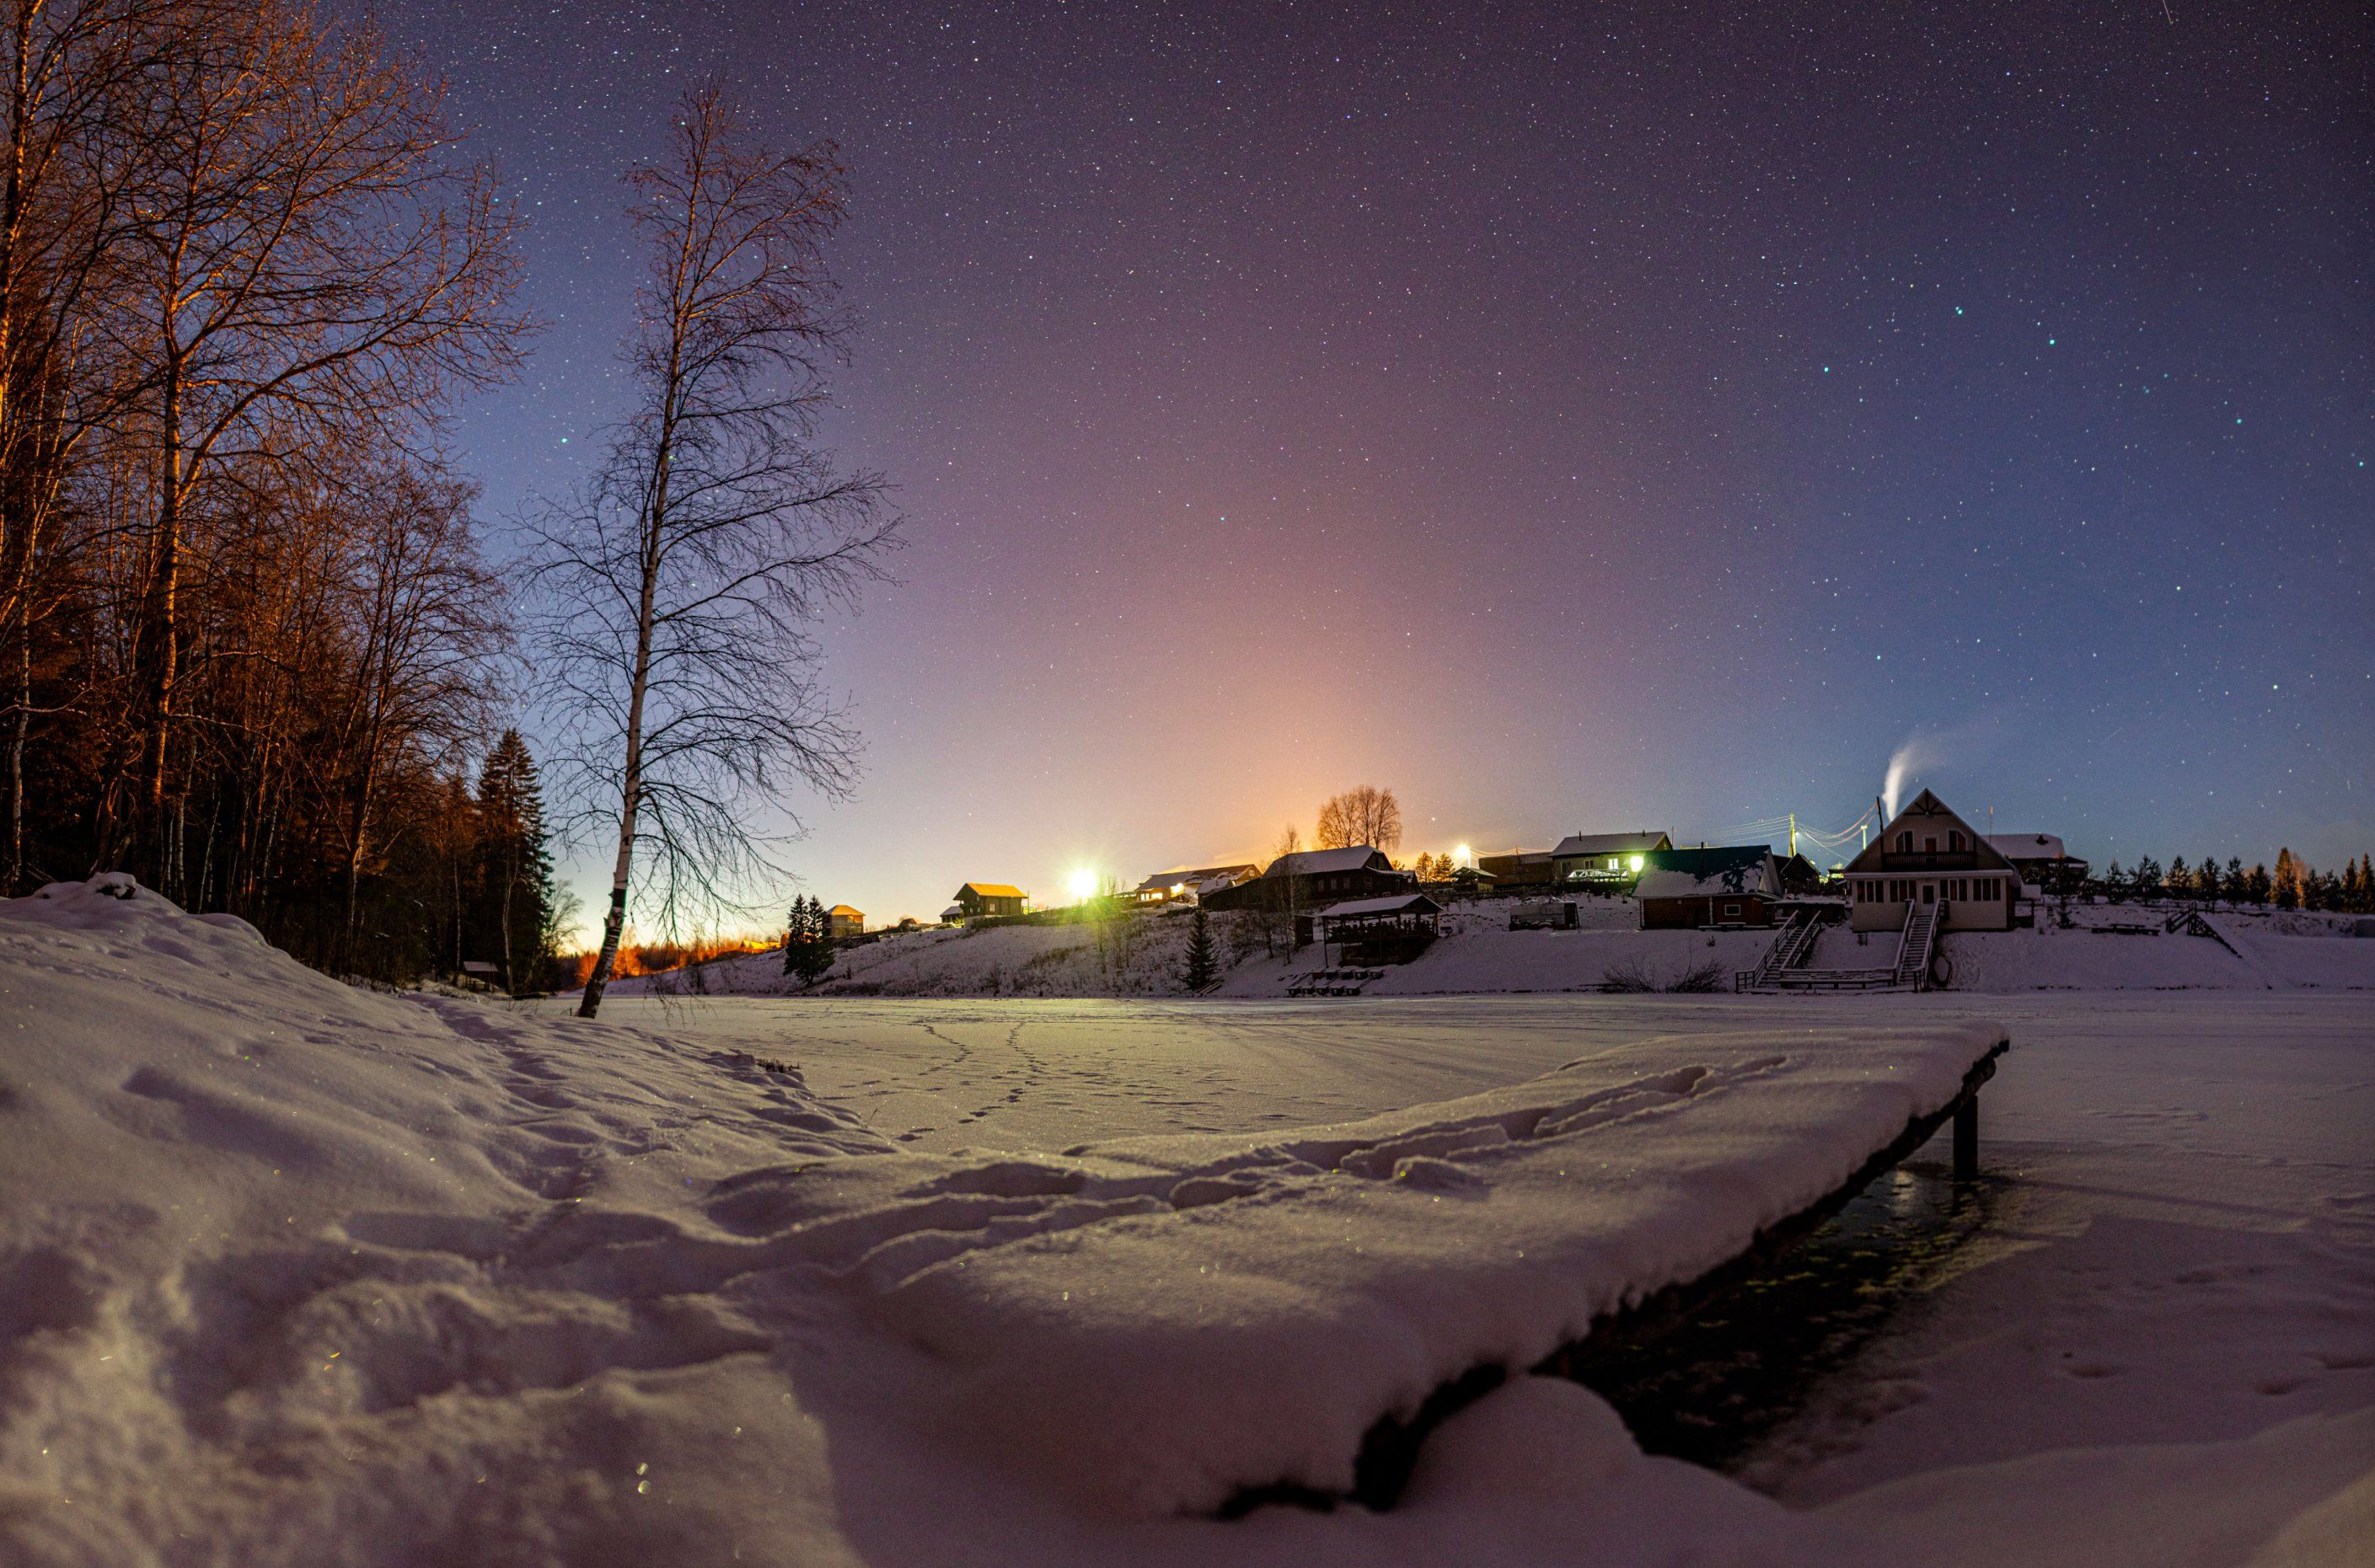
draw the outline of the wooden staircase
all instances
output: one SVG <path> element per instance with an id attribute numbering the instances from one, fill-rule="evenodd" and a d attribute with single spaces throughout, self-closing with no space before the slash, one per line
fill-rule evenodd
<path id="1" fill-rule="evenodd" d="M 1818 909 L 1802 909 L 1793 912 L 1755 971 L 1751 971 L 1744 988 L 1760 989 L 1773 986 L 1785 971 L 1802 967 L 1813 953 L 1819 933 L 1830 912 Z"/>
<path id="2" fill-rule="evenodd" d="M 1939 925 L 1947 907 L 1944 902 L 1932 904 L 1914 902 L 1909 907 L 1895 973 L 1895 983 L 1920 990 L 1928 989 L 1932 957 Z"/>

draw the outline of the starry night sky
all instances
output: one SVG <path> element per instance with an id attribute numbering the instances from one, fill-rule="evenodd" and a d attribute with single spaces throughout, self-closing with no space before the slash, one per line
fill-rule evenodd
<path id="1" fill-rule="evenodd" d="M 525 382 L 470 405 L 455 438 L 496 523 L 577 476 L 618 407 L 614 362 L 637 264 L 619 217 L 619 171 L 654 149 L 680 91 L 716 71 L 785 141 L 835 137 L 855 171 L 856 212 L 833 261 L 863 324 L 831 436 L 846 459 L 887 473 L 910 526 L 901 584 L 828 632 L 829 673 L 869 738 L 857 802 L 789 801 L 811 830 L 789 857 L 825 901 L 931 919 L 962 879 L 1014 880 L 1052 902 L 1075 865 L 1123 875 L 1254 856 L 1338 787 L 1393 785 L 1417 850 L 1546 846 L 1563 832 L 1651 827 L 1719 842 L 1788 812 L 1834 830 L 1867 808 L 1893 752 L 1911 741 L 1919 777 L 1975 820 L 2062 832 L 2094 858 L 2301 852 L 2321 867 L 2375 845 L 2375 31 L 2359 7 L 2119 0 L 2054 6 L 831 6 L 451 0 L 382 11 L 392 32 L 452 80 L 455 107 L 529 218 L 527 302 L 547 324 Z M 568 863 L 590 904 L 599 856 Z"/>

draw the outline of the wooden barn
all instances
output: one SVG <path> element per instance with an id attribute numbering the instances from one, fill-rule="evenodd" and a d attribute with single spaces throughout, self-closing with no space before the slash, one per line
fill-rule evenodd
<path id="1" fill-rule="evenodd" d="M 1779 864 L 1766 845 L 1744 845 L 1646 851 L 1634 891 L 1643 929 L 1770 926 L 1774 922 L 1774 910 L 1784 894 Z"/>
<path id="2" fill-rule="evenodd" d="M 1552 852 L 1513 850 L 1506 854 L 1490 854 L 1478 856 L 1475 864 L 1497 893 L 1524 893 L 1550 890 L 1557 879 Z"/>
<path id="3" fill-rule="evenodd" d="M 1851 927 L 1858 931 L 1902 930 L 1913 906 L 1942 906 L 1939 930 L 2009 930 L 2022 878 L 2020 871 L 1995 847 L 1925 787 L 1845 868 Z"/>

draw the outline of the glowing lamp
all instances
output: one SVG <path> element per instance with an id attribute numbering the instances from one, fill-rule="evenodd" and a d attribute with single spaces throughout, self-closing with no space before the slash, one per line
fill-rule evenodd
<path id="1" fill-rule="evenodd" d="M 1629 857 L 1629 866 L 1631 870 L 1637 874 L 1642 871 L 1645 866 L 1645 856 L 1637 853 Z"/>
<path id="2" fill-rule="evenodd" d="M 1098 876 L 1093 868 L 1081 867 L 1069 872 L 1067 880 L 1067 888 L 1075 902 L 1084 902 L 1095 896 L 1098 889 Z"/>

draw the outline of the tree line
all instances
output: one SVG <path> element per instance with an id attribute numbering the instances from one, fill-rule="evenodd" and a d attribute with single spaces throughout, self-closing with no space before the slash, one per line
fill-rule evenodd
<path id="1" fill-rule="evenodd" d="M 667 926 L 770 869 L 748 807 L 796 779 L 836 792 L 854 775 L 856 734 L 819 688 L 807 621 L 878 575 L 896 522 L 876 514 L 879 479 L 837 471 L 809 443 L 841 330 L 819 247 L 842 218 L 841 168 L 829 144 L 770 152 L 715 90 L 688 96 L 665 154 L 630 172 L 625 205 L 653 259 L 624 346 L 633 396 L 601 464 L 570 498 L 526 519 L 526 546 L 499 572 L 483 548 L 477 489 L 444 450 L 455 401 L 514 375 L 530 324 L 515 304 L 518 227 L 490 167 L 470 156 L 433 82 L 367 24 L 336 22 L 310 0 L 0 0 L 0 893 L 117 868 L 189 908 L 234 912 L 308 962 L 370 979 L 470 973 L 520 990 L 542 985 L 558 920 L 549 836 L 611 834 L 618 866 L 594 994 L 616 954 L 630 884 L 654 894 Z M 511 721 L 531 709 L 550 722 L 549 782 Z"/>
<path id="2" fill-rule="evenodd" d="M 12 0 L 0 24 L 0 876 L 8 893 L 103 867 L 124 868 L 185 906 L 238 913 L 303 959 L 356 974 L 393 980 L 479 960 L 516 987 L 538 983 L 553 911 L 536 765 L 504 714 L 505 596 L 480 551 L 471 487 L 440 452 L 440 422 L 455 398 L 511 372 L 525 323 L 514 308 L 514 234 L 489 170 L 464 156 L 438 92 L 367 27 L 332 27 L 312 6 L 278 0 Z"/>
<path id="3" fill-rule="evenodd" d="M 2375 913 L 2375 858 L 2365 855 L 2345 862 L 2341 872 L 2318 871 L 2286 847 L 2280 849 L 2273 870 L 2263 862 L 2246 868 L 2239 857 L 2206 855 L 2190 866 L 2183 856 L 2175 856 L 2165 866 L 2155 856 L 2145 855 L 2125 869 L 2115 858 L 2099 878 L 2069 877 L 2056 880 L 2046 890 L 2059 894 L 2100 896 L 2113 902 L 2165 900 L 2236 907 L 2249 905 L 2289 910 Z"/>

